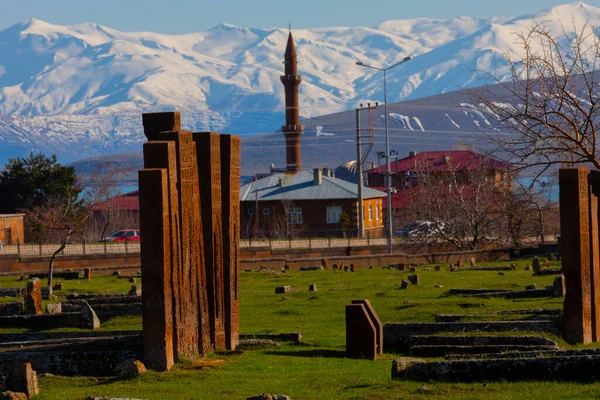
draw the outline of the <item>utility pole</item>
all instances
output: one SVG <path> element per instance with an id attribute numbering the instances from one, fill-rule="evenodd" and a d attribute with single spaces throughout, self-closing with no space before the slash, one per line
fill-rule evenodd
<path id="1" fill-rule="evenodd" d="M 363 104 L 360 104 L 360 108 L 356 108 L 356 133 L 357 155 L 356 169 L 358 174 L 358 235 L 360 238 L 364 238 L 364 215 L 363 192 L 363 164 L 374 144 L 374 135 L 372 123 L 372 110 L 378 108 L 378 104 L 377 102 L 373 108 L 370 103 L 367 103 L 367 107 L 364 109 L 368 110 L 368 127 L 365 129 L 361 129 L 360 120 L 360 111 L 363 110 Z M 367 138 L 367 149 L 364 154 L 362 154 L 361 143 L 361 138 L 363 137 Z M 365 130 L 367 131 L 367 135 L 361 136 L 361 131 Z"/>

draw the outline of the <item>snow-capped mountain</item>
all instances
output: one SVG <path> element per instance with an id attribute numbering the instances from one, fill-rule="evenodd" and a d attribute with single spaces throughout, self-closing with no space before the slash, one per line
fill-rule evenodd
<path id="1" fill-rule="evenodd" d="M 180 35 L 166 35 L 147 32 L 122 32 L 92 23 L 70 26 L 53 25 L 32 18 L 0 32 L 0 162 L 33 149 L 56 154 L 65 161 L 101 154 L 139 151 L 144 140 L 141 124 L 142 111 L 181 110 L 185 129 L 220 131 L 248 136 L 277 130 L 284 121 L 283 88 L 279 79 L 283 69 L 282 61 L 288 29 L 253 29 L 221 24 L 205 32 Z M 573 22 L 600 25 L 600 9 L 577 1 L 542 11 L 534 16 L 481 18 L 389 20 L 374 27 L 318 28 L 293 31 L 303 83 L 300 87 L 301 115 L 306 118 L 353 109 L 359 102 L 383 100 L 383 79 L 377 71 L 356 66 L 357 60 L 376 66 L 388 66 L 410 55 L 413 60 L 387 73 L 388 102 L 396 102 L 429 96 L 484 84 L 482 70 L 501 75 L 509 71 L 498 52 L 520 53 L 512 33 L 524 31 L 535 20 L 544 22 L 559 34 L 562 28 L 571 29 Z M 421 116 L 419 122 L 413 119 L 411 128 L 426 131 L 427 125 Z M 448 130 L 454 126 L 448 117 Z"/>

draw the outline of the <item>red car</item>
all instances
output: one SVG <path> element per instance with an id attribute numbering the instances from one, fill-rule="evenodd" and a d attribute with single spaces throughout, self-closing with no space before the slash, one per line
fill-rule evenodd
<path id="1" fill-rule="evenodd" d="M 140 234 L 139 230 L 131 229 L 121 230 L 116 232 L 109 236 L 102 239 L 101 242 L 115 242 L 136 241 L 140 241 Z"/>

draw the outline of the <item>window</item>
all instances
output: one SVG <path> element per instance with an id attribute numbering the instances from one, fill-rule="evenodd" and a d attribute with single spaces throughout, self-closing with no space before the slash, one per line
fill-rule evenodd
<path id="1" fill-rule="evenodd" d="M 331 206 L 326 208 L 327 222 L 329 224 L 334 224 L 339 222 L 342 211 L 342 207 L 338 206 Z"/>
<path id="2" fill-rule="evenodd" d="M 254 209 L 252 208 L 248 208 L 248 215 L 250 216 L 254 215 Z"/>
<path id="3" fill-rule="evenodd" d="M 373 212 L 373 208 L 371 204 L 369 204 L 368 209 L 368 220 L 370 221 L 372 220 Z"/>
<path id="4" fill-rule="evenodd" d="M 375 220 L 379 220 L 379 204 L 376 204 L 375 209 Z"/>
<path id="5" fill-rule="evenodd" d="M 288 217 L 288 223 L 291 224 L 302 224 L 302 209 L 300 208 L 290 208 L 287 215 Z"/>
<path id="6" fill-rule="evenodd" d="M 270 209 L 268 208 L 264 208 L 263 211 L 263 215 L 266 216 L 270 215 Z"/>

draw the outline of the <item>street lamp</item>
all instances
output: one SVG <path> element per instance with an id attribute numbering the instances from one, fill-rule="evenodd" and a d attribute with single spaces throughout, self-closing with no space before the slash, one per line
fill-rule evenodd
<path id="1" fill-rule="evenodd" d="M 390 255 L 392 252 L 392 236 L 393 238 L 392 224 L 391 189 L 391 175 L 390 158 L 389 139 L 387 102 L 386 71 L 387 71 L 412 59 L 409 55 L 403 59 L 403 60 L 385 68 L 381 68 L 369 65 L 360 61 L 356 61 L 356 65 L 377 70 L 383 72 L 384 88 L 384 102 L 385 124 L 385 136 L 386 148 L 385 152 L 386 162 L 386 174 L 387 180 L 386 184 L 387 192 L 388 238 L 388 248 Z"/>

